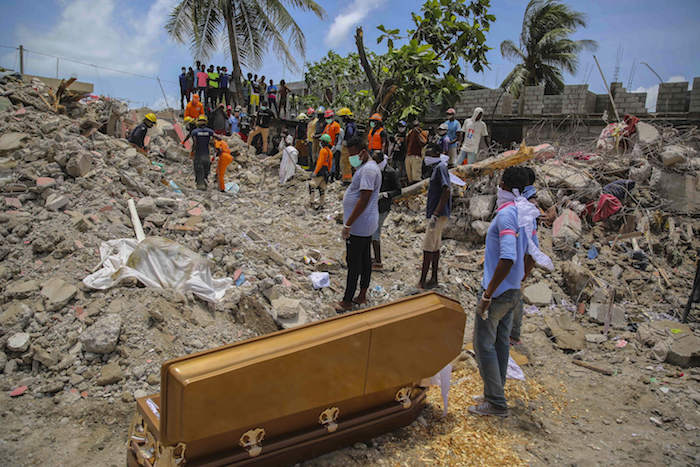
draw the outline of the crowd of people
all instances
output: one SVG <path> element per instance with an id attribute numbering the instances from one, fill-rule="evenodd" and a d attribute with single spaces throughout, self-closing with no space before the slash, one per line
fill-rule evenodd
<path id="1" fill-rule="evenodd" d="M 287 93 L 250 74 L 244 83 L 244 99 L 250 105 L 242 106 L 234 101 L 231 109 L 230 79 L 224 66 L 218 71 L 198 64 L 202 70 L 197 74 L 196 89 L 183 113 L 189 134 L 181 144 L 191 139 L 195 182 L 198 189 L 206 191 L 211 162 L 217 159 L 218 190 L 225 191 L 224 175 L 234 156 L 221 135 L 234 133 L 266 155 L 280 152 L 280 184 L 290 181 L 299 165 L 309 171 L 310 208 L 325 208 L 325 195 L 328 184 L 338 181 L 344 185 L 342 238 L 346 241 L 347 278 L 343 298 L 335 304 L 336 313 L 344 313 L 366 303 L 372 271 L 382 271 L 381 240 L 382 227 L 391 210 L 393 199 L 402 193 L 402 187 L 428 178 L 423 255 L 417 289 L 432 289 L 439 286 L 439 265 L 442 236 L 452 211 L 452 183 L 449 168 L 461 164 L 474 164 L 483 138 L 490 145 L 482 108 L 475 108 L 471 117 L 459 123 L 454 109 L 447 109 L 446 119 L 434 132 L 423 129 L 419 121 L 399 121 L 395 132 L 390 135 L 379 112 L 371 115 L 363 132 L 350 109 L 309 108 L 294 119 L 293 128 L 282 126 L 278 145 L 271 141 L 270 128 L 272 121 L 285 107 Z M 497 210 L 486 235 L 484 270 L 474 326 L 474 348 L 485 390 L 468 410 L 477 415 L 508 416 L 508 410 L 504 392 L 510 345 L 518 342 L 523 305 L 519 289 L 536 263 L 545 267 L 552 262 L 539 249 L 536 220 L 540 212 L 536 205 L 535 172 L 526 167 L 510 167 L 504 171 L 498 189 Z M 155 115 L 149 113 L 130 136 L 130 141 L 142 149 L 146 130 L 156 122 Z M 187 89 L 193 89 L 190 79 L 183 69 Z M 210 147 L 215 149 L 214 157 L 210 159 Z"/>

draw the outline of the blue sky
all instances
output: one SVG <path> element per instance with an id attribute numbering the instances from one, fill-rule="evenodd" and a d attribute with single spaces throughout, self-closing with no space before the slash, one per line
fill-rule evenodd
<path id="1" fill-rule="evenodd" d="M 39 55 L 35 52 L 75 59 L 98 67 L 83 65 L 59 59 L 59 76 L 73 75 L 95 84 L 96 92 L 128 100 L 132 106 L 144 105 L 162 107 L 164 99 L 157 82 L 152 78 L 159 75 L 171 106 L 179 95 L 177 82 L 180 66 L 193 61 L 187 46 L 175 43 L 164 33 L 163 24 L 176 0 L 37 0 L 33 1 L 3 0 L 0 5 L 0 45 L 11 48 L 0 48 L 0 66 L 18 69 L 16 46 L 22 44 L 30 51 L 25 56 L 25 72 L 49 76 L 56 75 L 56 58 Z M 658 80 L 641 62 L 647 62 L 667 81 L 689 80 L 700 75 L 700 60 L 697 52 L 700 0 L 674 0 L 663 2 L 647 0 L 568 0 L 568 5 L 587 15 L 588 27 L 579 30 L 574 37 L 598 40 L 597 55 L 609 81 L 614 75 L 619 46 L 623 49 L 618 79 L 627 87 L 633 61 L 638 62 L 630 90 L 650 90 L 649 104 L 654 106 Z M 308 13 L 294 12 L 307 37 L 306 61 L 318 60 L 331 48 L 342 54 L 354 51 L 353 33 L 356 25 L 364 26 L 366 46 L 377 51 L 383 50 L 375 42 L 378 24 L 405 29 L 411 26 L 410 11 L 418 11 L 422 2 L 418 0 L 331 0 L 318 2 L 326 9 L 327 16 L 323 21 Z M 490 69 L 482 74 L 468 73 L 468 79 L 492 87 L 498 86 L 514 64 L 500 57 L 499 44 L 507 38 L 517 42 L 526 0 L 491 0 L 491 12 L 497 18 L 486 38 L 492 49 L 489 53 Z M 590 52 L 583 52 L 577 75 L 565 77 L 569 84 L 587 83 L 592 91 L 602 93 L 604 88 Z M 269 55 L 258 73 L 274 79 L 292 81 L 303 78 L 303 74 L 284 69 L 274 55 Z M 207 62 L 231 65 L 223 48 Z M 143 77 L 124 74 L 112 70 L 126 71 Z"/>

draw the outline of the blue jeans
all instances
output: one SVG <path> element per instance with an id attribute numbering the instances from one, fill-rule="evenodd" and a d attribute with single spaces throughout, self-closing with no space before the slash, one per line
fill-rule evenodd
<path id="1" fill-rule="evenodd" d="M 514 310 L 519 306 L 521 294 L 520 289 L 510 289 L 498 296 L 493 298 L 488 308 L 488 317 L 484 320 L 477 313 L 475 317 L 473 340 L 476 358 L 481 376 L 484 384 L 484 399 L 496 407 L 502 409 L 507 409 L 507 404 L 504 393 L 509 357 L 509 340 Z M 484 293 L 482 288 L 480 293 Z"/>
<path id="2" fill-rule="evenodd" d="M 510 336 L 515 341 L 520 341 L 522 321 L 524 308 L 524 304 L 522 298 L 520 298 L 518 307 L 513 311 L 513 319 L 511 331 Z"/>
<path id="3" fill-rule="evenodd" d="M 457 158 L 456 165 L 457 166 L 462 165 L 465 159 L 466 158 L 468 162 L 466 163 L 470 164 L 474 164 L 476 161 L 476 157 L 477 153 L 476 152 L 472 152 L 460 151 L 460 152 Z"/>

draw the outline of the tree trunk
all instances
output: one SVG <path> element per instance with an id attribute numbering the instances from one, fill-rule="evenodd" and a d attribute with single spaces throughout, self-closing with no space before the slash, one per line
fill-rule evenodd
<path id="1" fill-rule="evenodd" d="M 379 101 L 380 89 L 373 71 L 367 58 L 363 41 L 363 31 L 361 27 L 356 28 L 355 40 L 361 64 L 367 77 L 375 98 L 375 102 Z"/>
<path id="2" fill-rule="evenodd" d="M 232 79 L 234 83 L 235 95 L 235 101 L 240 105 L 246 105 L 249 103 L 243 103 L 243 96 L 241 86 L 241 72 L 238 49 L 235 25 L 233 21 L 233 11 L 231 2 L 228 2 L 224 12 L 229 42 L 230 51 L 232 62 Z"/>

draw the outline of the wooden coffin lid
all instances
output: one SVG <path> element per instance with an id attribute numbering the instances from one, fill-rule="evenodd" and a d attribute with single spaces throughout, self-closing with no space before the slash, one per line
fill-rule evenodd
<path id="1" fill-rule="evenodd" d="M 460 354 L 466 317 L 459 302 L 435 293 L 424 293 L 394 302 L 263 336 L 165 362 L 161 369 L 161 441 L 166 445 L 206 438 L 318 407 L 411 383 L 433 375 Z"/>

